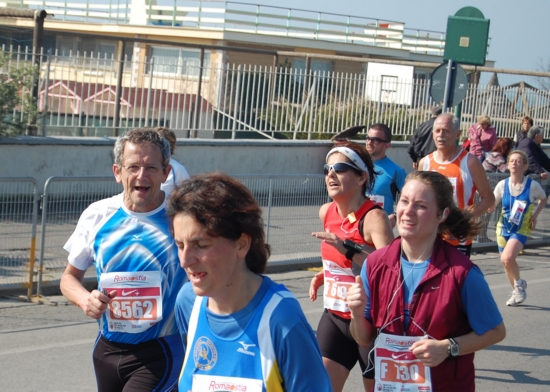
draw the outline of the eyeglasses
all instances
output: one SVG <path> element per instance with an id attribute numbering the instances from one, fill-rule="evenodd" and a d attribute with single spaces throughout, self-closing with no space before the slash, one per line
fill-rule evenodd
<path id="1" fill-rule="evenodd" d="M 350 163 L 346 162 L 337 162 L 339 163 L 331 164 L 325 164 L 324 167 L 324 175 L 328 175 L 331 170 L 334 170 L 335 173 L 340 174 L 348 171 L 354 169 L 358 171 L 358 173 L 362 171 L 359 169 L 354 165 Z"/>
<path id="2" fill-rule="evenodd" d="M 389 143 L 389 141 L 376 137 L 373 137 L 367 136 L 366 139 L 367 142 L 370 141 L 374 143 L 374 144 L 378 144 L 383 142 L 385 143 Z"/>
<path id="3" fill-rule="evenodd" d="M 146 173 L 149 175 L 156 175 L 160 173 L 164 168 L 164 166 L 154 165 L 150 165 L 142 166 L 135 164 L 134 165 L 124 166 L 121 165 L 128 173 L 134 176 L 139 174 L 142 168 L 144 168 Z"/>

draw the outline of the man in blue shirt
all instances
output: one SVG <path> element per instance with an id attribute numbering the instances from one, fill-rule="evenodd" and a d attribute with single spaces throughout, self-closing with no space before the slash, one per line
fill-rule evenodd
<path id="1" fill-rule="evenodd" d="M 61 278 L 60 289 L 70 301 L 81 308 L 85 315 L 98 321 L 100 331 L 92 353 L 98 391 L 167 391 L 176 387 L 184 356 L 183 344 L 176 325 L 174 306 L 179 291 L 187 279 L 185 272 L 179 265 L 177 246 L 170 232 L 171 224 L 165 209 L 167 195 L 160 189 L 171 169 L 169 142 L 152 128 L 130 129 L 115 141 L 113 171 L 116 181 L 123 185 L 123 193 L 91 204 L 82 214 L 75 230 L 64 247 L 69 253 L 67 267 Z M 95 267 L 99 288 L 89 291 L 83 284 L 85 273 L 91 266 Z"/>
<path id="2" fill-rule="evenodd" d="M 378 173 L 371 193 L 366 195 L 372 200 L 384 208 L 390 220 L 392 227 L 394 227 L 396 222 L 396 217 L 394 211 L 394 205 L 397 199 L 397 193 L 401 191 L 407 174 L 405 170 L 396 164 L 386 156 L 386 151 L 390 148 L 392 136 L 390 128 L 386 125 L 381 123 L 377 123 L 370 126 L 366 138 L 366 148 L 373 160 L 375 168 Z"/>

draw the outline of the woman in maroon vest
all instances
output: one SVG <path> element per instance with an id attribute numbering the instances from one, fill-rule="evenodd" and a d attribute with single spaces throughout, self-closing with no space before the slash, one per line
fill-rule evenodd
<path id="1" fill-rule="evenodd" d="M 501 341 L 505 336 L 505 328 L 499 311 L 481 271 L 468 258 L 441 239 L 441 235 L 448 234 L 460 239 L 473 236 L 479 232 L 480 224 L 474 223 L 469 212 L 459 210 L 454 203 L 452 187 L 447 178 L 436 172 L 413 172 L 408 176 L 397 206 L 397 225 L 400 236 L 388 246 L 372 253 L 365 262 L 355 285 L 349 290 L 347 300 L 351 314 L 350 332 L 361 346 L 366 346 L 375 338 L 376 389 L 385 390 L 386 385 L 399 386 L 408 390 L 459 391 L 475 391 L 474 352 Z"/>
<path id="2" fill-rule="evenodd" d="M 321 240 L 321 254 L 323 261 L 323 270 L 312 278 L 309 291 L 311 300 L 316 301 L 318 288 L 324 284 L 323 303 L 325 310 L 317 328 L 317 335 L 323 358 L 323 362 L 329 374 L 333 390 L 337 392 L 342 390 L 350 371 L 359 362 L 363 372 L 368 369 L 369 348 L 360 348 L 349 333 L 350 313 L 346 301 L 347 292 L 355 280 L 367 255 L 376 249 L 387 245 L 394 239 L 390 223 L 384 210 L 364 195 L 373 185 L 375 172 L 373 163 L 366 149 L 357 143 L 345 141 L 340 143 L 327 154 L 324 170 L 328 194 L 334 201 L 320 206 L 319 215 L 325 230 L 311 234 Z M 372 372 L 367 372 L 362 379 L 366 391 L 372 390 Z"/>

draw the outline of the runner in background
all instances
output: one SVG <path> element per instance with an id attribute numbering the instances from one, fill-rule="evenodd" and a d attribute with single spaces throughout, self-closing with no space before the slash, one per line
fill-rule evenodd
<path id="1" fill-rule="evenodd" d="M 176 146 L 176 136 L 174 132 L 166 128 L 162 127 L 157 127 L 156 129 L 159 134 L 165 138 L 169 142 L 170 146 L 170 163 L 171 169 L 165 182 L 161 186 L 161 190 L 165 192 L 166 195 L 170 195 L 171 192 L 185 180 L 190 178 L 189 174 L 183 165 L 173 158 L 173 156 Z"/>
<path id="2" fill-rule="evenodd" d="M 494 189 L 495 205 L 492 210 L 502 201 L 502 208 L 500 217 L 496 228 L 497 242 L 501 260 L 507 277 L 513 289 L 511 297 L 506 302 L 506 306 L 517 306 L 525 301 L 527 282 L 520 278 L 519 267 L 516 260 L 525 245 L 532 230 L 536 228 L 538 216 L 546 204 L 547 196 L 539 183 L 523 175 L 528 167 L 528 158 L 526 153 L 516 149 L 510 153 L 508 159 L 508 168 L 510 172 L 510 177 L 500 181 Z"/>
<path id="3" fill-rule="evenodd" d="M 467 257 L 442 239 L 441 234 L 449 234 L 459 239 L 475 236 L 480 229 L 480 223 L 475 223 L 471 214 L 456 207 L 450 182 L 440 173 L 415 171 L 409 174 L 397 206 L 397 226 L 400 236 L 388 246 L 369 255 L 355 284 L 350 288 L 347 299 L 351 314 L 350 332 L 361 346 L 368 346 L 376 337 L 375 350 L 375 390 L 387 390 L 471 392 L 475 390 L 474 352 L 499 342 L 506 336 L 503 320 L 482 273 Z"/>
<path id="4" fill-rule="evenodd" d="M 483 167 L 480 160 L 457 145 L 460 136 L 459 121 L 455 116 L 447 113 L 439 116 L 434 123 L 433 136 L 437 150 L 423 158 L 419 164 L 419 170 L 428 171 L 435 171 L 446 176 L 451 183 L 455 202 L 459 209 L 471 208 L 473 217 L 478 220 L 488 209 L 494 205 L 494 196 Z M 446 240 L 469 257 L 471 253 L 473 238 L 467 238 L 463 241 L 459 241 L 455 238 L 445 237 Z M 476 206 L 474 199 L 476 191 L 481 199 Z"/>
<path id="5" fill-rule="evenodd" d="M 366 142 L 366 148 L 373 161 L 376 173 L 376 179 L 374 183 L 373 188 L 367 196 L 382 207 L 388 215 L 392 229 L 396 222 L 394 208 L 395 203 L 397 200 L 397 195 L 403 187 L 406 175 L 405 170 L 399 166 L 388 157 L 386 156 L 386 152 L 391 146 L 392 133 L 390 128 L 384 124 L 378 123 L 370 126 L 367 133 Z"/>
<path id="6" fill-rule="evenodd" d="M 347 141 L 339 141 L 337 146 L 329 151 L 324 168 L 325 178 L 328 194 L 333 201 L 322 206 L 318 212 L 325 231 L 312 233 L 313 236 L 321 240 L 321 253 L 323 261 L 323 270 L 312 278 L 309 291 L 312 302 L 317 299 L 317 291 L 324 283 L 323 304 L 325 309 L 317 329 L 317 336 L 321 349 L 324 364 L 329 374 L 334 391 L 341 392 L 351 369 L 359 362 L 363 372 L 368 368 L 369 356 L 369 349 L 359 347 L 349 332 L 350 313 L 346 301 L 347 291 L 354 281 L 366 256 L 375 249 L 385 246 L 394 238 L 387 215 L 376 203 L 368 199 L 365 194 L 370 191 L 374 181 L 374 166 L 366 149 L 358 144 Z M 364 375 L 363 380 L 366 391 L 370 391 L 373 384 L 372 365 L 368 374 Z"/>

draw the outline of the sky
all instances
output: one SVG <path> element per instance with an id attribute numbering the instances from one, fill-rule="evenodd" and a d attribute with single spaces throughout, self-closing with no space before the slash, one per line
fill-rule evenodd
<path id="1" fill-rule="evenodd" d="M 341 1 L 329 0 L 239 0 L 242 2 L 317 11 L 382 19 L 390 21 L 403 22 L 407 28 L 446 32 L 447 18 L 466 6 L 472 6 L 478 8 L 490 22 L 489 36 L 491 39 L 488 59 L 495 61 L 495 67 L 500 68 L 531 71 L 541 71 L 541 64 L 550 64 L 550 0 L 472 0 L 468 1 L 430 0 L 345 0 Z"/>

